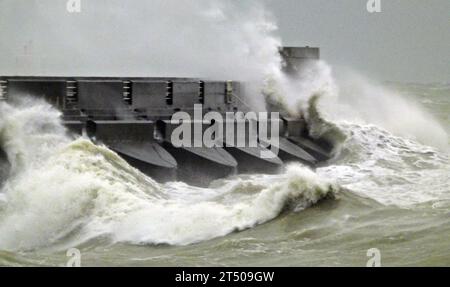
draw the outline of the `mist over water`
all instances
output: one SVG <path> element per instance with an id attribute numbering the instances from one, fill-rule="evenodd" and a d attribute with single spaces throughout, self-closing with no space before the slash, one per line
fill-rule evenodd
<path id="1" fill-rule="evenodd" d="M 308 110 L 314 97 L 319 98 L 313 102 L 320 111 L 321 116 L 334 122 L 356 122 L 360 124 L 373 124 L 387 130 L 396 135 L 408 138 L 437 148 L 445 152 L 449 150 L 449 135 L 443 125 L 431 111 L 427 111 L 414 96 L 407 97 L 399 91 L 390 88 L 349 69 L 344 72 L 340 71 L 339 76 L 335 77 L 332 68 L 323 60 L 305 65 L 295 78 L 284 76 L 280 74 L 272 78 L 273 90 L 268 91 L 269 97 L 278 102 L 292 115 L 297 116 L 302 113 L 308 118 Z"/>
<path id="2" fill-rule="evenodd" d="M 187 77 L 204 77 L 212 79 L 219 79 L 236 80 L 246 82 L 246 92 L 252 96 L 245 99 L 245 103 L 251 105 L 253 109 L 260 110 L 265 109 L 259 90 L 267 75 L 278 71 L 281 64 L 278 49 L 281 45 L 281 41 L 274 33 L 277 27 L 271 14 L 262 4 L 252 1 L 245 1 L 239 4 L 228 1 L 214 0 L 201 0 L 175 1 L 157 0 L 148 5 L 145 15 L 137 15 L 145 18 L 148 28 L 143 35 L 146 43 L 150 43 L 151 47 L 146 47 L 146 64 L 145 71 L 147 75 Z M 129 10 L 120 12 L 127 14 Z"/>
<path id="3" fill-rule="evenodd" d="M 374 124 L 387 130 L 396 135 L 408 138 L 437 148 L 444 151 L 449 151 L 449 136 L 442 123 L 438 121 L 436 117 L 432 112 L 426 111 L 414 97 L 407 97 L 400 92 L 393 90 L 363 76 L 353 71 L 347 71 L 346 73 L 342 73 L 337 80 L 339 84 L 339 93 L 338 97 L 324 99 L 323 108 L 330 116 L 334 120 L 348 120 Z"/>

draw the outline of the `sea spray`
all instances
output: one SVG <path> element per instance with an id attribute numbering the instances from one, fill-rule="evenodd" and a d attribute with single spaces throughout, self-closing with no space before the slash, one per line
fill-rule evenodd
<path id="1" fill-rule="evenodd" d="M 328 150 L 332 156 L 338 155 L 341 145 L 346 139 L 345 134 L 340 131 L 338 126 L 334 124 L 324 115 L 319 106 L 320 101 L 337 98 L 339 94 L 339 90 L 333 76 L 331 67 L 322 60 L 306 62 L 295 74 L 286 75 L 280 70 L 268 76 L 263 91 L 267 104 L 269 110 L 276 110 L 286 117 L 299 117 L 305 119 L 307 129 L 309 137 L 315 140 Z"/>
<path id="2" fill-rule="evenodd" d="M 30 106 L 4 106 L 10 114 L 3 120 L 2 131 L 5 151 L 15 163 L 14 172 L 8 179 L 2 189 L 7 204 L 0 210 L 0 250 L 29 250 L 37 248 L 64 248 L 100 238 L 105 238 L 112 242 L 128 242 L 136 244 L 157 244 L 161 243 L 184 245 L 226 235 L 231 232 L 252 227 L 275 218 L 285 209 L 301 210 L 338 191 L 337 186 L 320 178 L 310 169 L 297 164 L 287 167 L 286 172 L 276 175 L 243 175 L 217 182 L 209 188 L 199 188 L 176 182 L 160 184 L 135 169 L 107 147 L 94 145 L 89 139 L 69 137 L 59 121 L 59 114 L 43 101 Z"/>
<path id="3" fill-rule="evenodd" d="M 205 198 L 209 194 L 216 194 L 216 197 L 194 202 L 187 199 L 172 198 L 168 201 L 146 209 L 141 210 L 118 225 L 115 234 L 115 241 L 125 241 L 144 244 L 153 243 L 165 243 L 181 245 L 197 242 L 225 235 L 231 232 L 247 229 L 275 218 L 286 208 L 291 206 L 293 210 L 301 210 L 310 206 L 328 196 L 332 197 L 339 189 L 337 186 L 320 178 L 307 168 L 296 164 L 289 167 L 284 174 L 270 176 L 266 175 L 243 176 L 221 181 L 222 187 L 215 191 L 210 189 L 195 190 L 196 195 L 200 191 Z M 150 222 L 141 221 L 140 218 L 151 218 Z M 190 189 L 184 189 L 184 193 L 191 193 Z"/>
<path id="4" fill-rule="evenodd" d="M 360 74 L 349 70 L 341 70 L 337 78 L 333 75 L 331 67 L 324 61 L 312 61 L 303 67 L 297 74 L 288 76 L 279 71 L 270 75 L 263 90 L 269 109 L 280 110 L 283 116 L 304 117 L 309 127 L 309 135 L 316 140 L 322 140 L 332 146 L 334 154 L 338 154 L 339 147 L 346 138 L 336 124 L 340 122 L 351 122 L 361 124 L 374 124 L 389 131 L 394 134 L 435 147 L 445 152 L 450 150 L 450 140 L 449 135 L 438 120 L 411 97 L 407 98 L 404 94 L 390 89 L 383 85 L 367 78 Z"/>
<path id="5" fill-rule="evenodd" d="M 347 138 L 346 134 L 341 130 L 339 126 L 330 121 L 325 119 L 319 110 L 319 101 L 322 95 L 323 94 L 313 94 L 308 102 L 308 108 L 306 109 L 305 116 L 307 124 L 308 130 L 308 135 L 312 138 L 319 142 L 329 150 L 332 156 L 336 156 L 340 152 L 340 148 Z"/>
<path id="6" fill-rule="evenodd" d="M 444 199 L 448 201 L 450 188 L 450 155 L 442 152 L 433 147 L 427 146 L 413 140 L 397 136 L 384 129 L 372 124 L 363 124 L 343 121 L 337 124 L 340 130 L 347 135 L 347 140 L 342 144 L 340 156 L 327 166 L 320 167 L 316 171 L 320 176 L 334 178 L 341 186 L 363 196 L 374 199 L 383 204 L 411 208 L 419 204 L 437 201 Z"/>
<path id="7" fill-rule="evenodd" d="M 114 0 L 109 2 L 89 3 L 89 8 L 80 13 L 87 16 L 81 22 L 72 17 L 68 19 L 66 13 L 55 12 L 55 5 L 50 9 L 42 9 L 37 13 L 27 15 L 28 23 L 40 23 L 43 18 L 47 26 L 59 36 L 43 33 L 32 46 L 34 53 L 27 65 L 17 65 L 12 73 L 19 75 L 32 75 L 49 74 L 72 77 L 76 75 L 103 75 L 123 77 L 135 76 L 150 77 L 181 77 L 248 82 L 245 102 L 251 105 L 255 111 L 264 111 L 264 104 L 260 92 L 261 83 L 266 75 L 279 67 L 281 61 L 278 50 L 281 45 L 280 37 L 276 34 L 277 26 L 274 17 L 261 1 L 189 0 L 168 0 L 134 1 L 132 6 L 123 4 L 123 1 Z M 39 55 L 46 55 L 45 60 L 38 61 Z M 77 61 L 70 61 L 75 54 Z M 55 31 L 52 27 L 59 27 Z"/>
<path id="8" fill-rule="evenodd" d="M 308 127 L 310 137 L 332 145 L 335 157 L 324 166 L 317 169 L 317 173 L 325 177 L 333 178 L 341 185 L 361 195 L 373 198 L 382 203 L 408 207 L 425 202 L 431 202 L 444 198 L 450 189 L 450 168 L 449 157 L 447 153 L 449 140 L 448 135 L 438 121 L 411 98 L 375 83 L 354 72 L 343 73 L 335 80 L 330 67 L 323 61 L 309 63 L 301 74 L 287 77 L 278 75 L 270 79 L 264 91 L 270 106 L 283 110 L 286 116 L 300 116 L 304 117 Z M 285 87 L 298 87 L 291 89 Z"/>
<path id="9" fill-rule="evenodd" d="M 14 173 L 39 165 L 44 160 L 58 147 L 62 147 L 71 141 L 70 137 L 66 133 L 66 129 L 62 125 L 60 119 L 60 112 L 48 104 L 42 99 L 30 97 L 22 97 L 15 100 L 15 104 L 9 104 L 4 102 L 0 103 L 0 141 L 2 149 L 5 153 Z"/>
<path id="10" fill-rule="evenodd" d="M 286 74 L 280 69 L 275 71 L 267 76 L 263 90 L 263 93 L 268 103 L 277 107 L 277 110 L 284 111 L 290 116 L 298 117 L 304 115 L 305 111 L 308 107 L 311 97 L 318 94 L 328 97 L 336 98 L 339 93 L 338 87 L 333 76 L 331 67 L 325 62 L 321 60 L 307 62 L 294 74 Z"/>
<path id="11" fill-rule="evenodd" d="M 361 124 L 374 124 L 389 131 L 395 135 L 408 138 L 437 148 L 443 151 L 449 151 L 449 136 L 439 121 L 419 103 L 413 97 L 387 87 L 387 86 L 365 77 L 359 73 L 347 69 L 340 71 L 336 81 L 339 86 L 339 93 L 337 97 L 324 97 L 321 101 L 321 112 L 329 119 L 334 122 L 344 121 L 348 121 Z"/>
<path id="12" fill-rule="evenodd" d="M 277 175 L 243 175 L 218 181 L 206 189 L 194 187 L 181 182 L 158 184 L 131 167 L 105 147 L 94 145 L 86 139 L 71 140 L 31 175 L 28 189 L 35 192 L 22 200 L 14 199 L 16 206 L 22 203 L 27 208 L 16 209 L 10 204 L 8 212 L 0 211 L 0 250 L 35 250 L 25 253 L 0 251 L 0 262 L 4 265 L 60 265 L 66 263 L 65 250 L 77 246 L 83 252 L 83 265 L 140 265 L 144 266 L 217 265 L 251 265 L 257 263 L 269 265 L 360 265 L 366 249 L 375 245 L 386 254 L 400 254 L 403 259 L 391 263 L 397 265 L 419 264 L 428 265 L 443 265 L 447 264 L 448 245 L 445 239 L 449 236 L 448 216 L 450 181 L 449 157 L 433 148 L 399 136 L 373 124 L 342 120 L 335 123 L 347 136 L 340 156 L 314 173 L 297 164 L 292 167 L 292 184 L 287 184 L 288 172 Z M 281 210 L 280 214 L 262 226 L 214 240 L 184 247 L 155 246 L 156 241 L 182 245 L 219 236 L 232 227 L 215 223 L 214 228 L 208 229 L 208 218 L 218 205 L 221 210 L 252 202 L 265 190 L 275 186 L 280 190 L 292 190 L 292 194 L 267 192 L 261 208 L 251 214 L 264 214 L 264 220 Z M 329 191 L 325 197 L 320 197 L 324 192 L 320 187 L 342 190 L 338 205 L 331 201 L 298 213 L 290 211 L 314 204 L 315 200 L 304 200 L 310 198 L 325 198 L 334 193 Z M 59 179 L 56 192 L 48 192 L 42 198 L 38 194 L 55 186 L 45 184 L 61 175 L 54 171 L 52 176 L 49 167 L 52 160 L 59 170 L 67 169 L 67 179 Z M 169 216 L 146 216 L 153 206 L 160 207 L 176 203 L 180 206 Z M 232 225 L 238 227 L 253 226 L 263 217 L 253 217 L 248 225 Z M 55 213 L 57 206 L 63 206 L 68 215 Z M 90 181 L 91 189 L 83 190 L 84 184 L 79 179 Z M 134 180 L 147 182 L 134 190 Z M 196 205 L 200 211 L 193 214 L 188 207 Z M 309 178 L 308 174 L 319 181 L 319 189 Z M 52 197 L 59 194 L 61 201 L 53 203 Z M 322 179 L 336 181 L 342 189 Z M 184 241 L 175 240 L 180 233 L 185 235 Z M 175 223 L 179 227 L 176 232 L 168 227 Z M 75 170 L 86 177 L 72 177 Z M 52 252 L 43 253 L 43 246 L 47 246 Z M 131 192 L 122 192 L 125 184 Z M 67 192 L 59 192 L 73 185 Z M 374 199 L 382 204 L 372 204 Z M 22 214 L 29 218 L 20 220 Z M 35 184 L 41 178 L 42 184 Z M 303 188 L 309 192 L 302 193 Z M 49 175 L 41 176 L 48 171 Z"/>

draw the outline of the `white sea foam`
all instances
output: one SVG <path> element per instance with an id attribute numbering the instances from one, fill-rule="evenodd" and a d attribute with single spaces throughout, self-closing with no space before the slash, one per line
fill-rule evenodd
<path id="1" fill-rule="evenodd" d="M 376 200 L 384 204 L 391 204 L 404 207 L 410 207 L 416 204 L 431 201 L 435 201 L 449 197 L 450 187 L 450 163 L 449 156 L 432 147 L 424 145 L 412 140 L 396 136 L 386 130 L 371 124 L 364 125 L 346 122 L 341 122 L 337 125 L 347 134 L 348 140 L 344 143 L 341 158 L 334 163 L 318 169 L 317 173 L 324 177 L 332 177 L 342 186 L 360 194 Z"/>
<path id="2" fill-rule="evenodd" d="M 382 203 L 406 206 L 427 201 L 445 202 L 450 180 L 448 158 L 433 148 L 396 136 L 374 125 L 338 122 L 337 126 L 348 135 L 341 156 L 328 166 L 318 169 L 317 173 L 299 164 L 288 166 L 285 172 L 277 175 L 245 175 L 224 179 L 214 183 L 208 188 L 193 187 L 181 182 L 160 184 L 130 166 L 116 154 L 104 146 L 97 146 L 85 138 L 74 139 L 67 135 L 59 120 L 59 113 L 42 101 L 26 100 L 16 106 L 1 104 L 0 131 L 3 146 L 13 167 L 11 175 L 1 189 L 0 220 L 0 249 L 13 250 L 26 250 L 48 246 L 52 248 L 63 248 L 77 245 L 92 239 L 102 237 L 112 242 L 127 242 L 137 244 L 153 244 L 162 243 L 184 245 L 226 235 L 231 232 L 252 227 L 275 218 L 284 210 L 302 210 L 340 189 L 336 185 L 323 178 L 327 178 L 358 193 L 375 199 Z"/>
<path id="3" fill-rule="evenodd" d="M 160 184 L 131 167 L 115 153 L 103 146 L 97 146 L 83 137 L 72 141 L 66 134 L 64 128 L 59 124 L 58 113 L 43 102 L 27 102 L 27 106 L 15 108 L 4 103 L 2 109 L 10 114 L 1 119 L 6 152 L 14 164 L 13 174 L 7 181 L 2 190 L 8 202 L 0 212 L 0 249 L 15 250 L 31 249 L 46 246 L 79 244 L 92 238 L 105 237 L 114 242 L 129 242 L 141 244 L 165 243 L 172 244 L 187 244 L 225 235 L 236 230 L 241 230 L 271 220 L 280 214 L 285 207 L 290 206 L 297 210 L 305 208 L 337 190 L 336 186 L 318 177 L 315 173 L 299 164 L 288 167 L 286 172 L 278 175 L 255 175 L 227 179 L 211 188 L 198 188 L 177 182 Z"/>
<path id="4" fill-rule="evenodd" d="M 426 111 L 414 97 L 404 95 L 400 92 L 388 88 L 353 71 L 341 72 L 336 81 L 339 87 L 339 92 L 337 96 L 324 96 L 321 105 L 321 111 L 332 121 L 346 120 L 354 123 L 365 124 L 374 124 L 390 132 L 395 135 L 414 140 L 426 145 L 435 147 L 445 152 L 449 151 L 449 136 L 443 126 L 430 112 Z"/>
<path id="5" fill-rule="evenodd" d="M 308 123 L 310 135 L 315 138 L 324 138 L 334 143 L 341 155 L 336 161 L 329 162 L 327 166 L 316 170 L 320 175 L 334 179 L 340 184 L 358 193 L 375 199 L 382 203 L 409 206 L 423 202 L 437 200 L 446 196 L 450 190 L 450 166 L 448 153 L 449 147 L 449 136 L 435 117 L 424 110 L 413 98 L 407 99 L 401 94 L 373 82 L 354 72 L 347 72 L 337 80 L 333 77 L 330 66 L 321 61 L 308 65 L 295 77 L 274 79 L 267 94 L 271 100 L 276 102 L 292 115 L 304 114 Z"/>

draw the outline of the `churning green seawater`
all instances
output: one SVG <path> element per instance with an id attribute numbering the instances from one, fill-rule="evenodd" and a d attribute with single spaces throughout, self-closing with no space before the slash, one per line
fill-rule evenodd
<path id="1" fill-rule="evenodd" d="M 87 140 L 69 138 L 61 134 L 57 113 L 44 104 L 37 103 L 23 108 L 3 107 L 0 127 L 3 144 L 9 147 L 9 156 L 14 155 L 19 172 L 7 181 L 0 196 L 0 265 L 13 266 L 43 265 L 64 266 L 68 259 L 65 251 L 76 246 L 81 252 L 81 265 L 87 266 L 365 266 L 368 260 L 367 249 L 376 248 L 380 251 L 382 266 L 450 266 L 450 163 L 448 150 L 419 142 L 412 138 L 397 135 L 375 124 L 346 121 L 335 123 L 348 136 L 338 157 L 312 171 L 298 163 L 291 163 L 280 175 L 242 175 L 217 181 L 208 188 L 198 188 L 181 183 L 159 184 L 139 173 L 106 148 L 95 146 Z M 450 85 L 391 84 L 390 88 L 402 92 L 404 99 L 421 105 L 450 135 Z M 414 114 L 397 114 L 398 118 L 406 119 Z M 36 120 L 36 115 L 47 115 Z"/>

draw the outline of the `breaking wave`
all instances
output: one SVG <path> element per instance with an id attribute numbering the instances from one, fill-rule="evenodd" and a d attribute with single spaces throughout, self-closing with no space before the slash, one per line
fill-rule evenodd
<path id="1" fill-rule="evenodd" d="M 390 132 L 373 124 L 359 124 L 346 121 L 342 121 L 336 124 L 347 135 L 347 139 L 341 148 L 341 152 L 332 164 L 317 169 L 317 173 L 322 176 L 335 178 L 342 187 L 347 188 L 358 194 L 374 199 L 383 204 L 410 207 L 416 204 L 443 200 L 450 201 L 450 164 L 449 155 L 433 147 L 427 146 L 412 140 L 394 135 Z"/>
<path id="2" fill-rule="evenodd" d="M 59 112 L 43 101 L 28 98 L 14 105 L 0 104 L 0 141 L 10 166 L 7 170 L 2 159 L 2 173 L 7 174 L 0 192 L 0 250 L 33 250 L 43 248 L 62 250 L 97 240 L 113 243 L 186 245 L 226 235 L 232 232 L 248 229 L 276 218 L 284 212 L 300 211 L 326 198 L 333 198 L 337 193 L 349 190 L 356 195 L 373 199 L 384 205 L 393 205 L 404 208 L 412 208 L 418 204 L 431 202 L 433 208 L 444 208 L 450 206 L 450 165 L 448 155 L 437 149 L 397 135 L 374 124 L 348 120 L 328 120 L 318 103 L 324 95 L 317 91 L 307 102 L 305 116 L 313 137 L 331 142 L 340 149 L 332 161 L 314 171 L 297 163 L 287 166 L 284 172 L 274 175 L 241 175 L 216 181 L 207 188 L 194 187 L 181 182 L 158 183 L 131 166 L 107 147 L 96 145 L 86 138 L 73 136 L 61 125 Z"/>
<path id="3" fill-rule="evenodd" d="M 104 146 L 97 146 L 84 137 L 73 139 L 60 123 L 58 112 L 44 102 L 29 99 L 15 107 L 4 103 L 1 107 L 0 129 L 2 145 L 11 163 L 10 175 L 1 189 L 0 220 L 0 250 L 30 250 L 43 247 L 60 248 L 75 246 L 97 238 L 104 238 L 112 242 L 126 242 L 138 244 L 165 244 L 184 245 L 222 236 L 234 231 L 246 229 L 273 219 L 287 209 L 294 211 L 302 210 L 324 198 L 333 195 L 339 190 L 338 186 L 322 179 L 311 170 L 298 164 L 288 166 L 285 172 L 277 175 L 248 175 L 225 179 L 212 184 L 210 188 L 198 188 L 179 182 L 160 184 L 132 167 L 115 153 Z"/>
<path id="4" fill-rule="evenodd" d="M 308 126 L 309 136 L 317 141 L 323 142 L 324 144 L 328 146 L 334 156 L 335 156 L 339 153 L 343 143 L 344 143 L 347 138 L 346 134 L 342 131 L 340 127 L 332 122 L 325 119 L 322 115 L 319 110 L 318 103 L 320 99 L 321 94 L 314 94 L 308 102 L 308 108 L 306 114 L 306 121 Z"/>
<path id="5" fill-rule="evenodd" d="M 340 186 L 360 195 L 372 198 L 381 203 L 407 207 L 425 202 L 450 201 L 449 193 L 450 187 L 449 135 L 435 116 L 416 103 L 413 97 L 406 98 L 405 95 L 377 84 L 353 72 L 348 72 L 337 81 L 331 73 L 331 67 L 321 60 L 305 66 L 298 74 L 287 78 L 277 75 L 270 80 L 264 92 L 270 106 L 274 106 L 290 116 L 303 115 L 307 123 L 310 137 L 332 148 L 334 158 L 315 171 L 322 177 L 335 179 Z"/>

